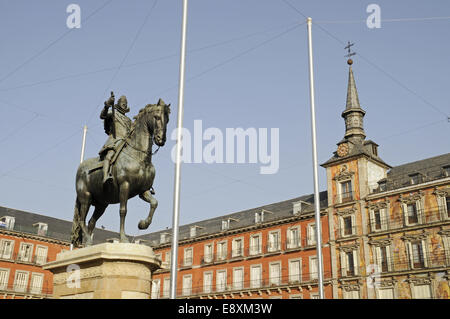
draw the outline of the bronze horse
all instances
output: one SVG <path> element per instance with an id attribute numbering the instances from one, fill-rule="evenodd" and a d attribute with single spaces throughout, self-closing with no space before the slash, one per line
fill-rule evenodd
<path id="1" fill-rule="evenodd" d="M 76 189 L 77 195 L 74 212 L 71 238 L 72 244 L 76 247 L 81 246 L 84 240 L 86 246 L 92 245 L 93 239 L 93 231 L 97 221 L 102 215 L 109 204 L 120 203 L 120 242 L 129 242 L 124 230 L 125 218 L 127 211 L 127 201 L 137 195 L 151 206 L 147 219 L 140 221 L 138 225 L 139 229 L 147 229 L 152 220 L 154 212 L 158 204 L 157 200 L 152 195 L 152 187 L 155 176 L 155 169 L 151 161 L 152 157 L 152 148 L 153 142 L 159 147 L 165 145 L 167 124 L 169 120 L 170 106 L 161 101 L 155 105 L 149 104 L 142 109 L 136 117 L 125 145 L 115 161 L 112 171 L 114 178 L 113 182 L 104 187 L 100 158 L 90 158 L 84 161 L 79 165 L 76 176 Z M 87 227 L 86 222 L 87 214 L 91 205 L 96 207 Z"/>

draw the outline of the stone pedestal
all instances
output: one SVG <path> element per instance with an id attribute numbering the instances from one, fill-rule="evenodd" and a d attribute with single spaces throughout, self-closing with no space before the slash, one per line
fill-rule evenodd
<path id="1" fill-rule="evenodd" d="M 161 267 L 161 261 L 155 257 L 152 248 L 144 245 L 123 243 L 105 243 L 70 251 L 65 251 L 58 254 L 55 261 L 45 265 L 44 269 L 50 270 L 53 274 L 53 297 L 65 299 L 149 299 L 151 290 L 151 280 L 153 272 Z"/>

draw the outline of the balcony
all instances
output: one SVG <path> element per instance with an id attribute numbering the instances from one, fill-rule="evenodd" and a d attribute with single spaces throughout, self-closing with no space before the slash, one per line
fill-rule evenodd
<path id="1" fill-rule="evenodd" d="M 356 200 L 356 196 L 355 192 L 351 191 L 347 192 L 344 192 L 340 194 L 334 196 L 334 204 L 342 204 L 351 202 L 355 200 Z"/>
<path id="2" fill-rule="evenodd" d="M 300 274 L 288 276 L 282 276 L 245 281 L 224 283 L 221 285 L 217 285 L 216 283 L 212 283 L 205 285 L 202 283 L 194 287 L 187 287 L 191 292 L 190 298 L 197 298 L 202 295 L 206 295 L 215 294 L 219 295 L 228 294 L 245 295 L 256 294 L 260 294 L 264 291 L 287 289 L 290 287 L 309 286 L 314 286 L 318 284 L 318 279 L 310 279 L 318 276 L 317 274 L 304 273 L 306 274 Z M 177 297 L 185 298 L 188 297 L 183 292 L 183 288 L 181 287 L 177 289 Z M 324 280 L 328 280 L 331 279 L 331 272 L 324 272 Z"/>

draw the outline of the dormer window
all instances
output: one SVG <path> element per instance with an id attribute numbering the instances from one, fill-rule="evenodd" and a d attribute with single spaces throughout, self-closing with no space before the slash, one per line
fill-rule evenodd
<path id="1" fill-rule="evenodd" d="M 387 190 L 387 185 L 386 181 L 383 181 L 378 183 L 379 185 L 379 190 L 382 192 Z"/>
<path id="2" fill-rule="evenodd" d="M 293 203 L 293 215 L 297 215 L 301 213 L 305 208 L 307 206 L 311 205 L 310 203 L 302 201 L 298 201 L 298 202 Z"/>
<path id="3" fill-rule="evenodd" d="M 105 240 L 109 243 L 119 243 L 120 242 L 118 238 L 112 238 Z"/>
<path id="4" fill-rule="evenodd" d="M 198 235 L 197 230 L 197 229 L 202 228 L 204 228 L 196 225 L 193 226 L 191 226 L 190 229 L 190 237 L 192 238 Z"/>
<path id="5" fill-rule="evenodd" d="M 223 220 L 222 223 L 222 228 L 220 229 L 224 230 L 228 230 L 229 228 L 229 220 Z"/>
<path id="6" fill-rule="evenodd" d="M 164 244 L 164 243 L 168 242 L 169 238 L 167 237 L 169 237 L 169 233 L 161 233 L 160 236 L 160 244 Z"/>
<path id="7" fill-rule="evenodd" d="M 46 223 L 37 222 L 39 223 L 33 224 L 34 227 L 36 227 L 36 231 L 37 235 L 44 236 L 48 235 L 47 234 L 48 226 Z"/>
<path id="8" fill-rule="evenodd" d="M 372 145 L 372 152 L 374 156 L 378 156 L 377 150 L 377 146 L 373 144 Z"/>
<path id="9" fill-rule="evenodd" d="M 14 217 L 8 216 L 2 216 L 4 217 L 0 218 L 0 228 L 4 228 L 9 230 L 13 230 L 14 229 L 15 219 Z"/>
<path id="10" fill-rule="evenodd" d="M 264 211 L 260 211 L 262 212 L 256 212 L 255 215 L 255 223 L 260 223 L 264 221 Z"/>
<path id="11" fill-rule="evenodd" d="M 413 185 L 419 184 L 420 182 L 420 177 L 418 173 L 413 174 L 409 175 L 410 180 L 410 184 Z"/>
<path id="12" fill-rule="evenodd" d="M 443 169 L 443 175 L 446 177 L 450 177 L 450 165 L 446 166 L 444 166 Z"/>

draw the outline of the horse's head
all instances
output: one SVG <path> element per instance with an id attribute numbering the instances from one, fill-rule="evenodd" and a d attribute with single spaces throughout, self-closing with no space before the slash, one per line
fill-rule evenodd
<path id="1" fill-rule="evenodd" d="M 152 131 L 153 138 L 154 143 L 159 146 L 164 146 L 166 139 L 167 124 L 169 120 L 170 108 L 170 104 L 166 105 L 162 99 L 160 99 L 156 105 L 152 105 L 149 113 L 150 115 L 147 124 L 151 133 Z"/>

